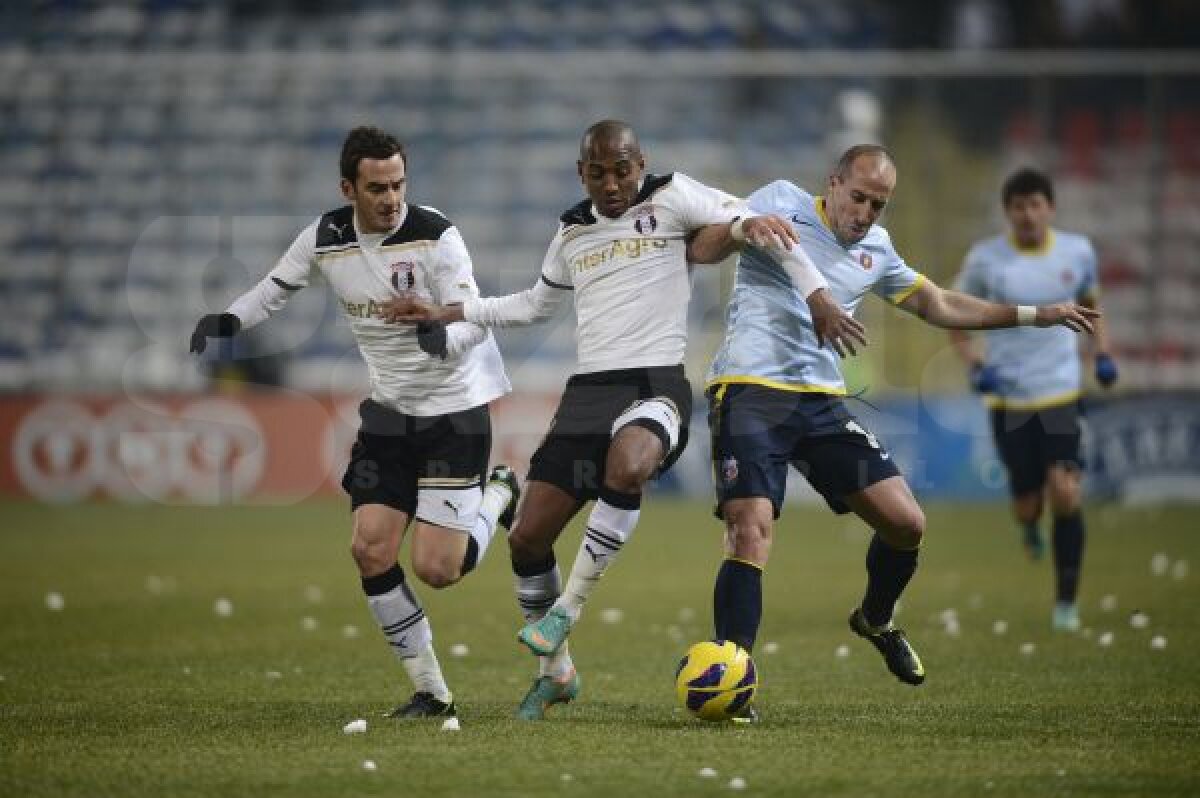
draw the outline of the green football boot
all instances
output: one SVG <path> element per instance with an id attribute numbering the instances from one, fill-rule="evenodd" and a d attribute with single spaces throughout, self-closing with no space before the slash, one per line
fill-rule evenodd
<path id="1" fill-rule="evenodd" d="M 551 656 L 559 649 L 570 633 L 573 621 L 566 611 L 553 606 L 542 618 L 523 627 L 518 634 L 518 640 L 538 656 Z"/>
<path id="2" fill-rule="evenodd" d="M 565 679 L 557 679 L 547 675 L 537 677 L 518 707 L 516 713 L 517 718 L 523 720 L 540 720 L 544 718 L 546 709 L 556 704 L 566 704 L 577 698 L 581 688 L 581 679 L 573 668 Z"/>

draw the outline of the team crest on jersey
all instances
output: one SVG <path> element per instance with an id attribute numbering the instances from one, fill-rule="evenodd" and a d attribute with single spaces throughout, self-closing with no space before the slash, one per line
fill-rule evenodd
<path id="1" fill-rule="evenodd" d="M 637 210 L 634 219 L 634 226 L 638 233 L 644 235 L 648 235 L 654 232 L 657 227 L 657 222 L 654 212 L 653 205 L 645 205 Z"/>
<path id="2" fill-rule="evenodd" d="M 391 272 L 391 283 L 396 291 L 411 291 L 415 285 L 415 277 L 414 275 L 415 263 L 407 261 L 399 261 L 388 265 Z"/>
<path id="3" fill-rule="evenodd" d="M 862 250 L 859 254 L 859 263 L 864 270 L 871 270 L 873 263 L 873 259 L 870 253 Z"/>
<path id="4" fill-rule="evenodd" d="M 737 481 L 738 473 L 738 463 L 735 457 L 726 457 L 721 462 L 721 474 L 722 478 L 726 484 L 732 484 Z"/>
<path id="5" fill-rule="evenodd" d="M 1062 282 L 1065 286 L 1069 286 L 1073 284 L 1075 280 L 1075 273 L 1070 269 L 1064 269 L 1061 274 L 1061 278 Z"/>

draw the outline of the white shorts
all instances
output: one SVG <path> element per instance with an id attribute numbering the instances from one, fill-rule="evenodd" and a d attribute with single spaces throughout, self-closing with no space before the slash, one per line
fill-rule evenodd
<path id="1" fill-rule="evenodd" d="M 636 402 L 615 419 L 611 432 L 614 437 L 620 429 L 635 422 L 650 429 L 662 438 L 665 436 L 664 444 L 666 448 L 663 454 L 664 459 L 673 451 L 679 442 L 681 423 L 679 411 L 671 400 L 663 397 L 657 397 Z"/>
<path id="2" fill-rule="evenodd" d="M 435 487 L 424 487 L 419 485 L 415 517 L 417 521 L 435 525 L 457 531 L 469 533 L 474 526 L 481 505 L 483 494 L 482 488 L 478 484 L 465 488 Z"/>

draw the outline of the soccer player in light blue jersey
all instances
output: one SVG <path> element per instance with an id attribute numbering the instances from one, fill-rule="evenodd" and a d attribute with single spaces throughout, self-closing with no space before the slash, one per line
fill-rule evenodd
<path id="1" fill-rule="evenodd" d="M 1077 631 L 1080 626 L 1076 600 L 1083 555 L 1085 533 L 1081 510 L 1081 437 L 1078 404 L 1081 393 L 1081 370 L 1077 336 L 1068 329 L 996 329 L 986 333 L 984 354 L 978 354 L 966 332 L 951 331 L 951 339 L 969 367 L 972 388 L 987 396 L 995 444 L 1008 472 L 1014 515 L 1022 526 L 1025 547 L 1032 559 L 1039 560 L 1045 547 L 1039 521 L 1047 495 L 1054 519 L 1052 543 L 1056 576 L 1056 601 L 1052 623 L 1058 630 Z M 1009 233 L 978 241 L 968 252 L 957 282 L 958 290 L 992 301 L 1031 304 L 1072 300 L 1095 309 L 1098 293 L 1095 250 L 1085 236 L 1053 229 L 1054 195 L 1052 180 L 1038 172 L 1024 168 L 1007 179 L 1001 192 Z M 1117 381 L 1117 368 L 1109 352 L 1107 336 L 1101 318 L 1094 323 L 1094 364 L 1096 380 L 1106 388 Z"/>
<path id="2" fill-rule="evenodd" d="M 725 337 L 707 376 L 717 513 L 726 523 L 726 556 L 715 581 L 714 608 L 716 636 L 752 648 L 761 618 L 761 577 L 772 543 L 773 524 L 780 514 L 789 464 L 802 473 L 836 513 L 856 512 L 875 532 L 866 556 L 867 584 L 863 600 L 848 619 L 852 630 L 878 648 L 893 675 L 912 686 L 924 682 L 924 666 L 902 631 L 891 623 L 895 604 L 914 573 L 925 528 L 924 514 L 883 444 L 844 407 L 845 391 L 836 352 L 817 341 L 806 306 L 776 264 L 776 252 L 749 246 L 739 258 Z M 884 148 L 861 144 L 844 153 L 829 180 L 825 197 L 813 196 L 787 181 L 776 181 L 754 192 L 748 200 L 751 211 L 789 218 L 802 250 L 824 275 L 836 300 L 851 314 L 869 292 L 937 326 L 964 329 L 1062 325 L 1089 332 L 1094 312 L 1069 302 L 1036 307 L 989 302 L 960 292 L 944 290 L 910 268 L 896 252 L 886 230 L 875 224 L 895 189 L 896 169 Z M 730 253 L 733 246 L 724 230 L 705 230 L 693 240 L 688 259 L 709 263 Z"/>

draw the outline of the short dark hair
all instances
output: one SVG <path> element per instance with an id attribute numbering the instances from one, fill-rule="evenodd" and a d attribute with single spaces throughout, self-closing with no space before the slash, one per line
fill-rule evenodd
<path id="1" fill-rule="evenodd" d="M 842 154 L 835 167 L 834 174 L 843 179 L 849 177 L 852 164 L 860 157 L 866 155 L 877 155 L 881 156 L 894 165 L 894 161 L 890 153 L 884 146 L 876 144 L 859 144 L 851 147 Z"/>
<path id="2" fill-rule="evenodd" d="M 1030 168 L 1022 168 L 1008 177 L 1005 181 L 1002 188 L 1002 201 L 1005 208 L 1013 198 L 1019 196 L 1026 196 L 1041 193 L 1052 206 L 1055 201 L 1053 184 L 1050 178 L 1045 174 Z"/>
<path id="3" fill-rule="evenodd" d="M 609 141 L 629 137 L 635 150 L 640 153 L 640 146 L 635 132 L 631 125 L 623 121 L 614 119 L 604 119 L 590 126 L 585 132 L 580 143 L 580 160 L 586 160 L 594 143 L 598 141 Z"/>
<path id="4" fill-rule="evenodd" d="M 342 177 L 352 182 L 356 180 L 359 163 L 363 158 L 386 159 L 398 154 L 407 166 L 407 157 L 403 144 L 394 136 L 376 127 L 370 126 L 360 126 L 351 130 L 345 138 L 340 155 L 340 172 Z"/>

